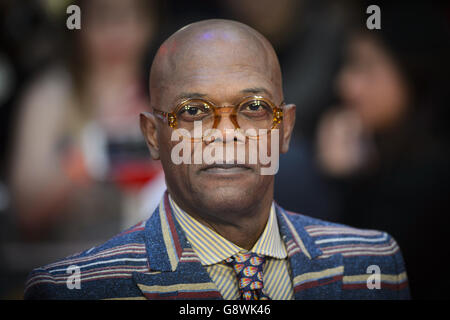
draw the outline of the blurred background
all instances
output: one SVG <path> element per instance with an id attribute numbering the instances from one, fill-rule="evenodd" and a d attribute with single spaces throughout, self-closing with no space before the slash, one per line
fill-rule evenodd
<path id="1" fill-rule="evenodd" d="M 149 216 L 165 190 L 164 176 L 159 162 L 151 160 L 139 128 L 138 115 L 148 107 L 148 72 L 155 52 L 164 39 L 185 24 L 208 18 L 225 18 L 241 21 L 255 28 L 269 39 L 278 53 L 283 73 L 285 102 L 297 104 L 297 122 L 289 153 L 281 156 L 279 172 L 276 177 L 275 200 L 288 210 L 361 228 L 380 229 L 392 234 L 401 248 L 406 263 L 413 299 L 448 299 L 450 280 L 444 273 L 450 256 L 445 235 L 450 221 L 449 123 L 450 80 L 450 5 L 439 2 L 364 1 L 270 0 L 183 1 L 164 0 L 1 0 L 0 5 L 0 299 L 22 299 L 26 275 L 33 269 L 100 243 Z M 373 3 L 381 8 L 381 30 L 368 30 L 366 8 Z M 68 30 L 66 8 L 72 4 L 81 7 L 81 30 Z"/>

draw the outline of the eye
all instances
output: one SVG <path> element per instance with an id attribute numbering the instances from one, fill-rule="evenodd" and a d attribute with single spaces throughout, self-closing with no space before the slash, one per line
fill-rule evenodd
<path id="1" fill-rule="evenodd" d="M 262 114 L 270 113 L 271 109 L 269 105 L 267 105 L 264 101 L 254 100 L 248 102 L 241 107 L 240 112 L 250 115 L 251 114 L 255 115 L 254 116 Z"/>
<path id="2" fill-rule="evenodd" d="M 185 115 L 192 116 L 197 116 L 203 113 L 203 111 L 200 107 L 187 105 L 182 109 L 181 113 L 188 113 Z"/>
<path id="3" fill-rule="evenodd" d="M 212 112 L 212 111 L 207 104 L 200 102 L 193 101 L 188 103 L 182 107 L 180 111 L 178 113 L 180 120 L 188 121 L 192 121 L 201 120 L 204 118 L 209 116 Z"/>
<path id="4" fill-rule="evenodd" d="M 250 111 L 257 111 L 261 109 L 259 108 L 262 108 L 261 104 L 258 102 L 252 102 L 247 105 L 246 109 Z"/>

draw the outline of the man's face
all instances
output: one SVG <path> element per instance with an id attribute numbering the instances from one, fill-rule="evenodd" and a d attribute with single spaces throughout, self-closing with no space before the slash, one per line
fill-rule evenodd
<path id="1" fill-rule="evenodd" d="M 215 103 L 218 107 L 234 105 L 246 97 L 253 95 L 263 96 L 279 106 L 283 99 L 281 90 L 273 78 L 266 54 L 255 55 L 253 50 L 249 50 L 237 40 L 240 45 L 234 46 L 232 50 L 221 41 L 205 41 L 204 46 L 205 50 L 193 50 L 189 47 L 181 54 L 176 54 L 172 61 L 174 73 L 158 92 L 157 103 L 151 107 L 168 112 L 172 111 L 183 98 L 200 96 L 204 99 Z M 262 197 L 273 194 L 273 175 L 261 175 L 261 164 L 249 164 L 249 139 L 244 139 L 246 160 L 244 165 L 224 168 L 219 165 L 197 164 L 174 163 L 172 150 L 180 141 L 170 141 L 174 130 L 162 121 L 157 121 L 159 156 L 162 162 L 169 191 L 176 201 L 189 210 L 200 210 L 207 213 L 222 212 L 221 216 L 215 216 L 214 218 L 227 221 L 226 212 L 240 211 L 244 208 L 250 208 L 260 201 Z M 225 154 L 225 144 L 236 144 L 234 140 L 226 140 L 225 130 L 234 130 L 234 125 L 226 114 L 221 120 L 217 128 L 223 135 L 224 156 Z M 191 144 L 191 160 L 198 148 L 204 149 L 210 142 L 205 141 Z M 282 133 L 284 125 L 280 125 L 279 143 L 286 139 Z M 271 135 L 267 136 L 267 149 L 270 153 Z"/>

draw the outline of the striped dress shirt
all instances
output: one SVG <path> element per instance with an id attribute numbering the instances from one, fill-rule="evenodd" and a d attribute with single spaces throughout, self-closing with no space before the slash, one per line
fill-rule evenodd
<path id="1" fill-rule="evenodd" d="M 182 228 L 189 242 L 221 294 L 225 300 L 234 300 L 239 299 L 239 293 L 237 277 L 231 266 L 227 265 L 224 260 L 237 253 L 244 253 L 248 251 L 236 245 L 224 238 L 213 230 L 202 224 L 181 209 L 169 195 L 169 201 L 176 219 Z M 281 239 L 274 207 L 272 203 L 268 221 L 263 232 L 258 240 L 250 251 L 251 252 L 266 256 L 266 260 L 263 272 L 264 293 L 274 300 L 289 300 L 294 298 L 291 273 L 285 244 Z"/>

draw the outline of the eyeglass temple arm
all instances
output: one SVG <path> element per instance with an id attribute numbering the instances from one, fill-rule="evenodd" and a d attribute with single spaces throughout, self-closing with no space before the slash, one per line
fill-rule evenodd
<path id="1" fill-rule="evenodd" d="M 152 113 L 157 117 L 162 120 L 166 120 L 168 116 L 168 114 L 169 113 L 165 112 L 155 109 L 154 108 Z"/>

